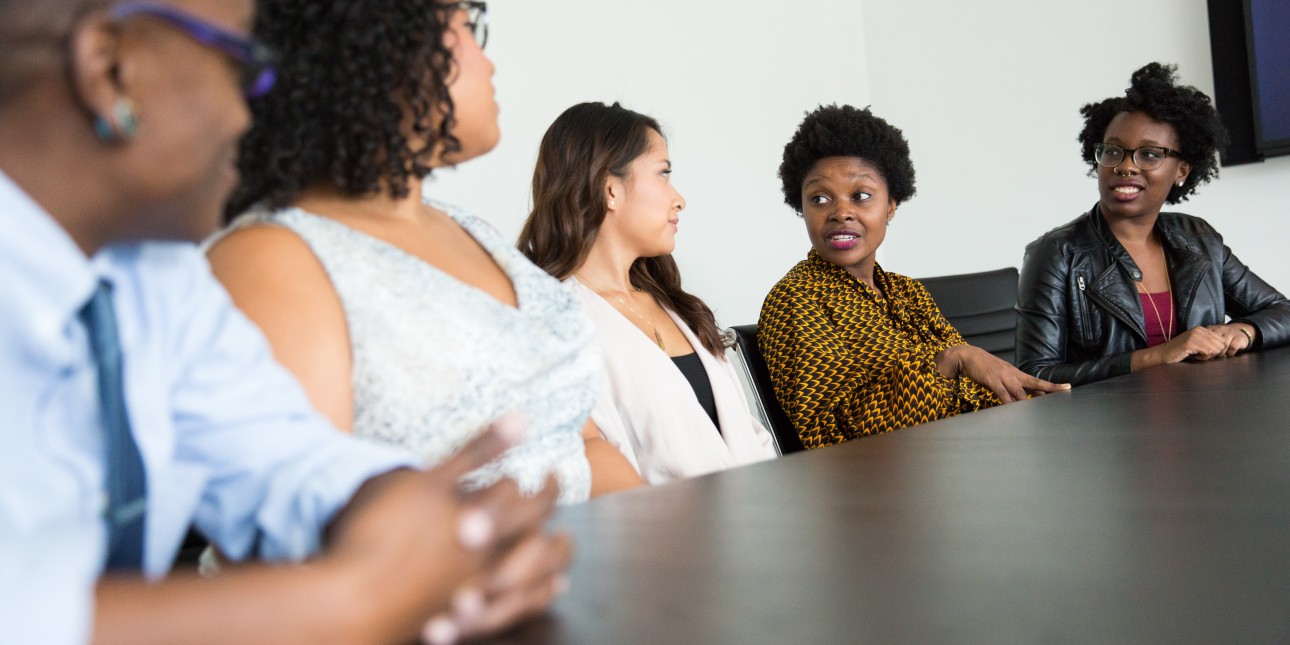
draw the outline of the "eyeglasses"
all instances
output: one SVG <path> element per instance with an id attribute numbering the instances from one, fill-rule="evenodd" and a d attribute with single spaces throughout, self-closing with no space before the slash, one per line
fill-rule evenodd
<path id="1" fill-rule="evenodd" d="M 466 26 L 471 32 L 472 36 L 482 50 L 486 45 L 489 35 L 487 13 L 487 2 L 480 0 L 462 0 L 455 2 L 445 2 L 438 5 L 447 9 L 458 9 L 467 12 L 467 19 Z"/>
<path id="2" fill-rule="evenodd" d="M 1142 170 L 1152 170 L 1161 166 L 1167 157 L 1182 157 L 1179 152 L 1165 147 L 1155 146 L 1141 146 L 1130 150 L 1114 144 L 1100 143 L 1095 146 L 1094 153 L 1095 159 L 1099 165 L 1110 168 L 1115 168 L 1122 164 L 1127 155 L 1131 156 L 1134 163 Z"/>
<path id="3" fill-rule="evenodd" d="M 277 77 L 275 66 L 278 57 L 269 47 L 250 35 L 241 35 L 217 26 L 179 9 L 150 2 L 126 2 L 115 6 L 109 13 L 112 18 L 119 21 L 138 16 L 150 17 L 161 21 L 178 30 L 194 40 L 227 56 L 237 63 L 240 85 L 246 98 L 259 98 L 268 93 L 275 84 Z"/>

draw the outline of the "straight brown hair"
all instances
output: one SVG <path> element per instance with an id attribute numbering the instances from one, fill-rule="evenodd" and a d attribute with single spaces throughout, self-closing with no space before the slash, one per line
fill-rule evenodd
<path id="1" fill-rule="evenodd" d="M 648 150 L 650 130 L 663 135 L 657 120 L 614 104 L 591 102 L 571 106 L 554 121 L 541 142 L 532 184 L 532 210 L 519 237 L 518 248 L 530 260 L 558 279 L 567 279 L 586 261 L 608 209 L 603 189 L 610 175 L 626 180 L 631 163 Z M 707 350 L 720 357 L 725 348 L 711 309 L 700 299 L 682 290 L 680 271 L 671 254 L 637 259 L 628 272 L 631 285 L 654 296 L 665 307 L 673 311 L 691 328 Z"/>

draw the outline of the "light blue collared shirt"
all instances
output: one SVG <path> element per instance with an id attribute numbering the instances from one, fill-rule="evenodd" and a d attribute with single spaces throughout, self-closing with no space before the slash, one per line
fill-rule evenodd
<path id="1" fill-rule="evenodd" d="M 104 456 L 95 367 L 86 332 L 77 316 L 100 279 L 111 281 L 124 361 L 124 387 L 130 422 L 146 466 L 148 498 L 144 567 L 149 578 L 164 576 L 192 522 L 232 558 L 301 559 L 318 550 L 321 529 L 367 478 L 416 461 L 403 452 L 343 435 L 312 409 L 299 384 L 274 359 L 260 331 L 236 310 L 194 244 L 146 243 L 108 247 L 89 260 L 51 216 L 0 171 L 0 643 L 86 642 L 92 613 L 94 583 L 102 571 L 106 545 Z"/>

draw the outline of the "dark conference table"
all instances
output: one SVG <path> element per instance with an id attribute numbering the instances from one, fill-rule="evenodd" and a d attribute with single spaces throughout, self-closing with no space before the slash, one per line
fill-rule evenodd
<path id="1" fill-rule="evenodd" d="M 550 613 L 505 640 L 520 643 L 723 643 L 964 642 L 1001 643 L 1290 642 L 1290 348 L 1208 363 L 1166 366 L 1032 400 L 697 479 L 621 494 L 560 511 L 556 524 L 570 530 L 579 544 L 570 593 Z"/>

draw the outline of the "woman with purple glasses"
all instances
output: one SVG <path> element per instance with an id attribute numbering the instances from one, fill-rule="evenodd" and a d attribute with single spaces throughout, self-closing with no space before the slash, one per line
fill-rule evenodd
<path id="1" fill-rule="evenodd" d="M 214 233 L 236 179 L 237 142 L 250 125 L 246 97 L 265 94 L 275 82 L 270 58 L 249 34 L 256 14 L 253 0 L 201 0 L 114 4 L 93 0 L 0 0 L 0 291 L 0 643 L 408 642 L 420 636 L 436 644 L 496 630 L 545 607 L 561 587 L 570 552 L 567 537 L 547 535 L 541 528 L 555 501 L 555 487 L 536 497 L 521 496 L 512 483 L 465 493 L 458 482 L 517 443 L 523 430 L 503 422 L 427 473 L 405 453 L 343 435 L 313 410 L 298 384 L 273 358 L 263 335 L 235 309 L 194 242 Z M 212 580 L 168 574 L 181 540 L 191 525 L 233 559 L 310 560 L 309 567 L 241 565 Z"/>

